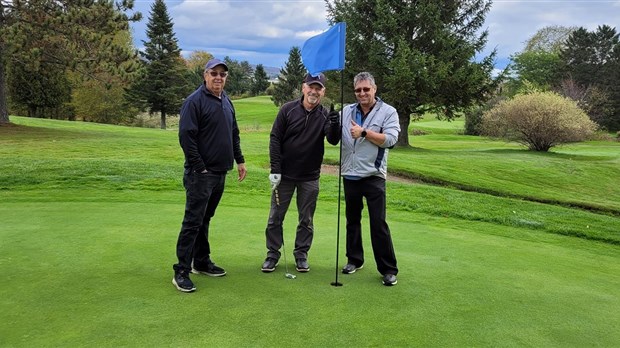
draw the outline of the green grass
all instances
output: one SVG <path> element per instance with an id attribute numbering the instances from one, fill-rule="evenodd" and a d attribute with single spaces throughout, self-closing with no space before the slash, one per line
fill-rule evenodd
<path id="1" fill-rule="evenodd" d="M 412 138 L 413 149 L 396 149 L 390 153 L 390 169 L 434 184 L 388 182 L 388 216 L 400 269 L 399 284 L 392 288 L 381 286 L 365 228 L 366 268 L 352 275 L 337 274 L 344 286 L 330 287 L 335 275 L 338 182 L 334 176 L 322 175 L 314 244 L 310 254 L 311 272 L 286 280 L 282 264 L 272 275 L 259 272 L 265 253 L 264 231 L 268 212 L 268 135 L 276 110 L 265 97 L 235 101 L 249 174 L 240 184 L 229 174 L 226 192 L 212 224 L 213 259 L 230 273 L 224 278 L 193 276 L 199 291 L 183 295 L 170 284 L 176 239 L 183 213 L 182 154 L 174 131 L 11 117 L 16 126 L 0 128 L 0 271 L 4 276 L 0 291 L 0 347 L 53 346 L 212 346 L 216 347 L 309 346 L 473 346 L 482 347 L 511 346 L 553 347 L 616 346 L 620 339 L 620 219 L 617 212 L 620 147 L 615 143 L 590 142 L 567 146 L 546 154 L 531 153 L 511 144 L 457 135 L 457 128 Z M 291 245 L 297 212 L 292 207 L 285 224 L 285 240 Z M 341 218 L 339 268 L 344 264 L 344 222 Z M 337 161 L 338 147 L 328 147 L 328 160 Z M 291 250 L 287 250 L 292 269 Z"/>

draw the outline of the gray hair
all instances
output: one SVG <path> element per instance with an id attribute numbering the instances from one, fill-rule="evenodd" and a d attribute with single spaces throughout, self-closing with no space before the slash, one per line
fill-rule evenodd
<path id="1" fill-rule="evenodd" d="M 373 75 L 368 72 L 359 72 L 354 78 L 354 87 L 361 81 L 362 81 L 366 80 L 370 82 L 371 86 L 376 87 L 375 80 L 373 76 Z"/>

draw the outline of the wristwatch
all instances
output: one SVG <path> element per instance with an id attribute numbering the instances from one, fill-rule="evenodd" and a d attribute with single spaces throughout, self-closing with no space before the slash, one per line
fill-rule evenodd
<path id="1" fill-rule="evenodd" d="M 361 137 L 365 138 L 367 136 L 367 132 L 364 128 L 361 133 Z"/>

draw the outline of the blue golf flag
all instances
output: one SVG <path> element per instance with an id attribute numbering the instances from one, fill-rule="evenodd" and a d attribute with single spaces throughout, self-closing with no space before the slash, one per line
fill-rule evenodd
<path id="1" fill-rule="evenodd" d="M 345 63 L 345 44 L 346 22 L 339 22 L 323 33 L 310 38 L 305 42 L 302 48 L 301 53 L 302 62 L 310 74 L 315 76 L 324 71 L 333 70 L 343 70 Z"/>

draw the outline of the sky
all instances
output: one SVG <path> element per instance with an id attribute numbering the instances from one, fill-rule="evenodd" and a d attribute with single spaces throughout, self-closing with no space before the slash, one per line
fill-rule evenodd
<path id="1" fill-rule="evenodd" d="M 328 28 L 325 4 L 322 0 L 165 0 L 183 56 L 187 56 L 194 50 L 206 51 L 221 59 L 227 56 L 238 61 L 247 61 L 251 64 L 279 68 L 284 65 L 293 46 L 301 47 L 308 38 L 321 33 Z M 483 27 L 489 31 L 487 46 L 480 56 L 487 56 L 493 49 L 497 50 L 495 68 L 501 71 L 509 62 L 509 57 L 522 50 L 526 41 L 542 28 L 553 25 L 584 27 L 589 30 L 594 30 L 600 25 L 607 24 L 620 32 L 620 0 L 494 0 Z M 131 25 L 136 47 L 140 50 L 147 39 L 146 28 L 153 0 L 136 0 L 134 9 L 143 13 L 142 21 Z"/>

